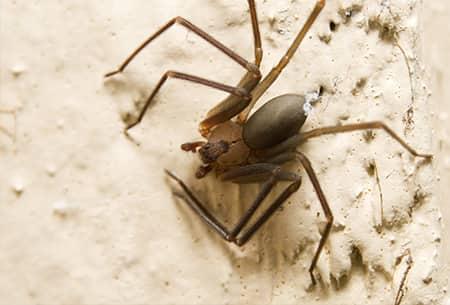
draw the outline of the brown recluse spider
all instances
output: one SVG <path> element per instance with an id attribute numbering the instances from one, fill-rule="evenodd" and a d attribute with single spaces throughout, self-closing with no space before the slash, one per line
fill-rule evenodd
<path id="1" fill-rule="evenodd" d="M 199 180 L 214 168 L 222 180 L 240 184 L 251 183 L 261 183 L 260 191 L 249 208 L 232 229 L 227 229 L 217 218 L 213 216 L 186 184 L 171 171 L 166 170 L 167 175 L 178 183 L 184 192 L 173 192 L 176 196 L 182 198 L 197 215 L 224 239 L 239 246 L 244 245 L 254 234 L 301 185 L 301 176 L 283 169 L 281 165 L 289 161 L 298 160 L 305 169 L 318 197 L 327 221 L 326 225 L 309 269 L 312 283 L 316 283 L 313 271 L 332 227 L 333 215 L 309 159 L 301 152 L 296 149 L 299 145 L 312 138 L 323 135 L 371 129 L 383 129 L 413 155 L 418 157 L 431 158 L 431 155 L 418 153 L 382 122 L 376 121 L 318 128 L 304 132 L 299 132 L 307 117 L 307 112 L 304 108 L 309 103 L 303 95 L 287 94 L 276 97 L 266 103 L 249 117 L 250 112 L 258 100 L 277 78 L 293 56 L 310 28 L 325 5 L 325 0 L 317 0 L 311 13 L 287 51 L 276 66 L 263 78 L 260 72 L 260 65 L 263 55 L 255 1 L 248 0 L 254 41 L 254 62 L 249 62 L 192 23 L 181 17 L 173 18 L 141 44 L 121 65 L 118 69 L 105 75 L 109 77 L 123 71 L 136 55 L 151 42 L 174 24 L 180 24 L 196 34 L 224 53 L 248 71 L 236 86 L 231 86 L 181 72 L 169 70 L 161 78 L 147 100 L 136 121 L 126 127 L 126 131 L 139 123 L 153 99 L 168 78 L 176 78 L 200 84 L 229 93 L 227 97 L 208 112 L 205 119 L 199 123 L 199 132 L 207 140 L 181 144 L 181 148 L 185 151 L 198 152 L 203 163 L 195 174 Z M 278 182 L 291 182 L 248 229 L 243 230 L 260 205 Z"/>

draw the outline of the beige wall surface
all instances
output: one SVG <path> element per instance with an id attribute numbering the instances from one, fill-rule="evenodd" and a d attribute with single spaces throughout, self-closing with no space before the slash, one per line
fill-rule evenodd
<path id="1" fill-rule="evenodd" d="M 307 93 L 323 87 L 323 94 L 307 118 L 303 131 L 324 126 L 382 120 L 419 152 L 433 152 L 433 162 L 414 157 L 382 130 L 323 136 L 299 147 L 309 157 L 336 218 L 316 271 L 320 283 L 312 288 L 308 269 L 325 224 L 323 212 L 306 172 L 295 162 L 285 166 L 303 177 L 302 186 L 244 248 L 226 243 L 195 216 L 186 204 L 171 194 L 179 188 L 164 176 L 165 167 L 177 173 L 227 226 L 231 227 L 256 195 L 259 187 L 220 182 L 213 172 L 204 179 L 195 179 L 194 173 L 200 162 L 197 155 L 180 151 L 180 143 L 202 139 L 196 130 L 205 113 L 225 96 L 220 92 L 179 80 L 168 80 L 141 123 L 130 131 L 133 142 L 123 134 L 126 119 L 136 116 L 147 96 L 165 71 L 173 69 L 232 85 L 237 83 L 245 70 L 183 27 L 176 25 L 141 53 L 123 74 L 105 80 L 102 75 L 115 68 L 139 43 L 175 15 L 184 16 L 244 57 L 253 60 L 253 46 L 247 2 L 243 0 L 24 1 L 0 0 L 0 304 L 387 304 L 445 304 L 449 270 L 450 216 L 448 205 L 450 179 L 449 78 L 449 4 L 445 1 L 389 0 L 330 0 L 288 66 L 256 106 L 282 93 Z M 265 58 L 260 68 L 265 74 L 279 61 L 314 5 L 314 0 L 256 0 Z M 281 183 L 268 199 L 273 201 L 282 189 Z"/>
<path id="2" fill-rule="evenodd" d="M 450 123 L 450 72 L 445 66 L 450 63 L 450 40 L 446 39 L 441 39 L 441 34 L 448 36 L 450 33 L 450 25 L 448 21 L 450 17 L 450 2 L 446 1 L 428 1 L 424 7 L 423 22 L 423 52 L 425 61 L 425 65 L 429 79 L 428 83 L 431 91 L 431 99 L 433 108 L 434 151 L 436 152 L 435 165 L 435 170 L 437 177 L 436 195 L 443 217 L 444 230 L 443 237 L 443 254 L 444 262 L 443 270 L 448 282 L 450 271 L 450 196 Z M 446 304 L 450 303 L 450 297 L 448 297 Z"/>

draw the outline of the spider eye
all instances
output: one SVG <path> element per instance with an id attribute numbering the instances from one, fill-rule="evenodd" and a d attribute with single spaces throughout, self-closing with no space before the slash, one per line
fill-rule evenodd
<path id="1" fill-rule="evenodd" d="M 208 143 L 202 146 L 199 150 L 200 157 L 202 161 L 206 164 L 212 163 L 213 162 L 217 160 L 222 154 L 226 153 L 229 149 L 229 145 L 230 144 L 225 141 L 221 140 L 221 141 L 213 143 Z"/>

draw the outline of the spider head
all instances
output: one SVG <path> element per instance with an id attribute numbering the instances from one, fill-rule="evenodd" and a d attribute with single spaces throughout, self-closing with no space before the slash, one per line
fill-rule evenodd
<path id="1" fill-rule="evenodd" d="M 221 141 L 213 142 L 209 142 L 201 146 L 201 147 L 198 151 L 199 154 L 201 159 L 204 164 L 209 164 L 214 162 L 222 155 L 228 152 L 230 148 L 230 143 L 227 142 L 223 140 L 219 140 Z"/>

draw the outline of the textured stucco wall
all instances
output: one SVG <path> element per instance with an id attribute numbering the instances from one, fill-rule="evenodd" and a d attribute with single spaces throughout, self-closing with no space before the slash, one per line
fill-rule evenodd
<path id="1" fill-rule="evenodd" d="M 310 278 L 307 271 L 325 221 L 315 194 L 303 170 L 292 164 L 291 168 L 304 176 L 302 188 L 243 250 L 222 241 L 171 195 L 171 186 L 163 175 L 163 167 L 172 169 L 194 187 L 201 198 L 208 200 L 214 213 L 231 225 L 258 189 L 219 183 L 213 175 L 198 182 L 193 177 L 198 157 L 180 151 L 179 144 L 199 138 L 196 124 L 224 94 L 180 81 L 169 81 L 141 124 L 130 132 L 139 146 L 123 136 L 124 116 L 133 113 L 166 69 L 176 69 L 232 84 L 244 73 L 240 67 L 180 26 L 171 30 L 145 51 L 124 74 L 105 82 L 101 75 L 115 68 L 143 39 L 174 15 L 184 16 L 248 59 L 254 58 L 246 0 L 144 1 L 0 1 L 0 109 L 17 109 L 16 122 L 7 114 L 0 114 L 0 126 L 16 133 L 16 141 L 0 133 L 0 303 L 9 304 L 60 303 L 89 304 L 392 304 L 408 264 L 407 250 L 413 262 L 407 276 L 403 304 L 441 304 L 446 278 L 439 266 L 442 234 L 433 165 L 412 157 L 382 131 L 331 136 L 312 141 L 301 148 L 311 159 L 335 215 L 335 224 L 318 266 L 322 284 L 309 291 Z M 421 34 L 422 2 L 409 0 L 330 0 L 290 65 L 260 101 L 284 93 L 303 93 L 324 86 L 323 99 L 316 105 L 304 128 L 382 119 L 419 151 L 432 151 L 432 117 L 428 81 L 424 74 L 424 54 Z M 265 54 L 262 70 L 267 73 L 286 49 L 313 6 L 313 0 L 291 1 L 257 1 Z M 330 20 L 338 26 L 331 32 Z"/>
<path id="2" fill-rule="evenodd" d="M 450 88 L 448 85 L 450 81 L 450 72 L 446 67 L 450 61 L 450 41 L 447 39 L 441 39 L 442 35 L 448 35 L 450 32 L 450 25 L 447 20 L 450 16 L 450 2 L 446 1 L 434 1 L 426 3 L 423 8 L 423 52 L 431 97 L 433 116 L 432 115 L 433 129 L 433 143 L 436 157 L 434 164 L 437 181 L 436 190 L 436 198 L 442 213 L 444 229 L 442 244 L 442 269 L 441 274 L 443 279 L 448 285 L 450 270 L 450 215 L 449 202 L 450 191 L 448 186 L 450 185 L 450 125 L 449 121 L 450 109 Z M 442 304 L 450 304 L 450 296 L 447 295 L 446 301 Z"/>

